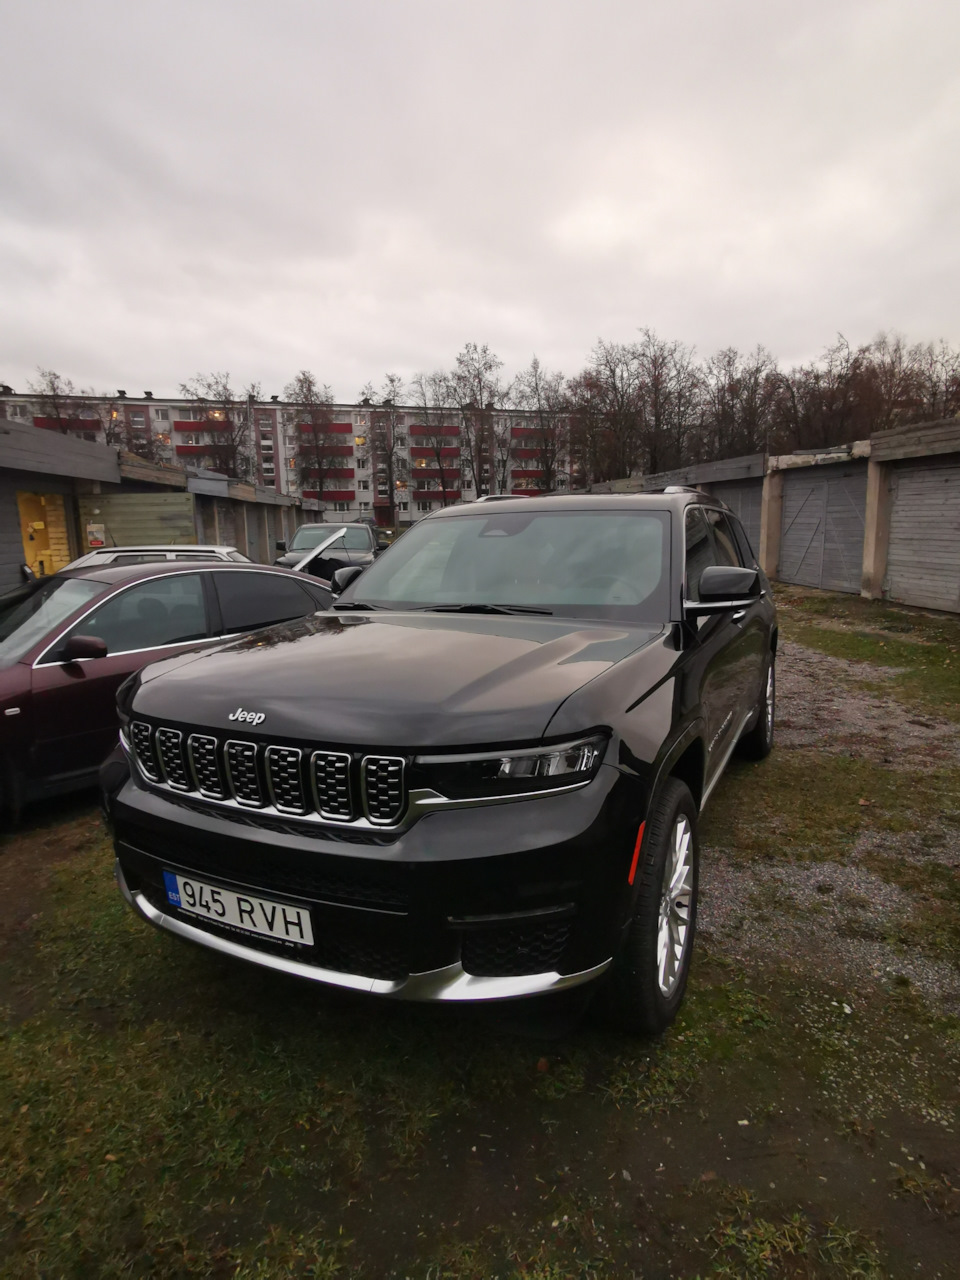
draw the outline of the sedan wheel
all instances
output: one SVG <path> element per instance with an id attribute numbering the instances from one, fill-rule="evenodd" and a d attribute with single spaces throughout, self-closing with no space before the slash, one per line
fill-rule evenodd
<path id="1" fill-rule="evenodd" d="M 668 778 L 651 804 L 643 832 L 634 887 L 636 898 L 632 919 L 623 942 L 598 997 L 606 1018 L 625 1031 L 653 1035 L 664 1030 L 674 1019 L 684 996 L 693 947 L 696 921 L 698 870 L 697 808 L 689 789 L 679 779 Z"/>

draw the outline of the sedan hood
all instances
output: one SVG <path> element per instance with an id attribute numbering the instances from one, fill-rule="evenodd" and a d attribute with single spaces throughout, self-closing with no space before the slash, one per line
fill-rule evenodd
<path id="1" fill-rule="evenodd" d="M 325 614 L 253 634 L 228 644 L 167 660 L 144 669 L 133 711 L 163 720 L 239 733 L 310 739 L 336 745 L 402 749 L 536 740 L 543 735 L 552 716 L 568 697 L 661 634 L 660 626 L 626 627 L 569 619 L 411 613 L 382 615 Z"/>

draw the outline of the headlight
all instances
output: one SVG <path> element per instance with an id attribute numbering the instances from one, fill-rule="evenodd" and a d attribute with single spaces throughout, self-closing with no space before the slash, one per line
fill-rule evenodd
<path id="1" fill-rule="evenodd" d="M 454 756 L 418 756 L 414 764 L 418 782 L 451 799 L 516 795 L 585 784 L 594 777 L 602 760 L 607 740 L 605 735 L 598 735 L 540 749 L 473 753 Z"/>

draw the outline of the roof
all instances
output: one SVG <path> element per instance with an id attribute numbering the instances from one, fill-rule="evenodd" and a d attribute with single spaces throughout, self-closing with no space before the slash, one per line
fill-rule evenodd
<path id="1" fill-rule="evenodd" d="M 194 564 L 185 561 L 173 562 L 153 562 L 135 565 L 108 563 L 84 566 L 64 570 L 57 576 L 88 579 L 105 583 L 110 585 L 168 574 L 194 573 L 214 570 L 218 572 L 253 571 L 292 575 L 301 580 L 308 575 L 278 566 L 228 561 L 198 559 Z"/>

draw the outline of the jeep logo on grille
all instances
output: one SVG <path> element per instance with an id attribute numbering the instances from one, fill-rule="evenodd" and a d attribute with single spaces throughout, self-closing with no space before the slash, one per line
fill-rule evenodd
<path id="1" fill-rule="evenodd" d="M 260 724 L 265 718 L 265 714 L 251 711 L 247 711 L 239 707 L 235 711 L 227 716 L 230 721 L 250 723 L 255 726 Z"/>

